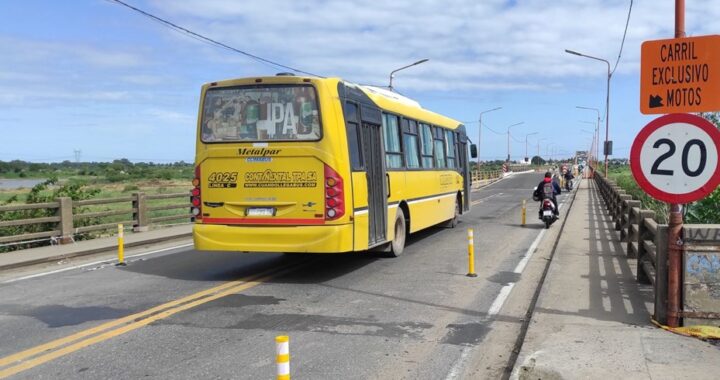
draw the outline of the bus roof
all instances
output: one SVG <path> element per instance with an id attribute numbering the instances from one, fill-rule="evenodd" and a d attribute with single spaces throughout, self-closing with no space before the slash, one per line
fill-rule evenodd
<path id="1" fill-rule="evenodd" d="M 418 119 L 420 121 L 452 129 L 459 127 L 463 123 L 453 119 L 439 114 L 423 108 L 418 102 L 388 89 L 372 86 L 360 85 L 356 85 L 349 82 L 343 82 L 347 85 L 355 86 L 360 89 L 381 108 L 387 111 Z"/>
<path id="2" fill-rule="evenodd" d="M 388 89 L 380 87 L 356 84 L 351 82 L 345 81 L 340 78 L 321 78 L 297 76 L 284 74 L 279 76 L 257 77 L 237 78 L 208 83 L 204 87 L 243 85 L 246 84 L 255 84 L 259 82 L 271 84 L 314 82 L 327 82 L 332 86 L 340 82 L 347 86 L 358 88 L 364 93 L 378 106 L 384 110 L 415 119 L 419 121 L 451 129 L 455 129 L 462 125 L 462 122 L 453 119 L 425 109 L 416 101 Z"/>

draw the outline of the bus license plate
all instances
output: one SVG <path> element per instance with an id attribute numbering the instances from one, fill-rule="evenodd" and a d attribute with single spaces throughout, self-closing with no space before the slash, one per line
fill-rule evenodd
<path id="1" fill-rule="evenodd" d="M 552 211 L 544 211 L 543 214 L 543 216 L 552 216 Z"/>
<path id="2" fill-rule="evenodd" d="M 275 208 L 248 208 L 246 211 L 246 215 L 249 216 L 274 216 L 275 212 Z"/>

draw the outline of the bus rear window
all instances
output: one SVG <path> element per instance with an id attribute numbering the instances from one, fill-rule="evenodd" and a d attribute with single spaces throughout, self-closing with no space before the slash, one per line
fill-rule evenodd
<path id="1" fill-rule="evenodd" d="M 317 97 L 314 87 L 307 85 L 265 85 L 263 86 L 249 86 L 225 88 L 213 88 L 207 91 L 204 102 L 201 125 L 202 129 L 201 138 L 203 142 L 269 141 L 307 141 L 320 140 L 321 134 Z"/>

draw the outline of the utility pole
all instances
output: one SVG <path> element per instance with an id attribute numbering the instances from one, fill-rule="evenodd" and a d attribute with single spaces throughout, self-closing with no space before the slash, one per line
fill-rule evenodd
<path id="1" fill-rule="evenodd" d="M 76 149 L 75 151 L 74 149 L 75 162 L 78 163 L 80 162 L 80 158 L 81 158 L 82 151 L 78 149 Z"/>

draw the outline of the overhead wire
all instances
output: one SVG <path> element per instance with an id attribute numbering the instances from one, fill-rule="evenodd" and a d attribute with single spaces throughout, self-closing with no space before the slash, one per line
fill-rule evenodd
<path id="1" fill-rule="evenodd" d="M 507 133 L 505 132 L 498 132 L 494 130 L 488 126 L 486 125 L 488 124 L 483 123 L 482 125 L 487 129 L 492 132 L 498 135 L 504 135 Z"/>
<path id="2" fill-rule="evenodd" d="M 610 74 L 610 75 L 614 74 L 615 70 L 616 70 L 618 65 L 621 58 L 622 53 L 626 37 L 630 19 L 631 17 L 631 13 L 633 4 L 633 0 L 630 0 L 630 4 L 627 17 L 625 28 L 621 44 L 619 53 L 614 67 Z"/>
<path id="3" fill-rule="evenodd" d="M 281 68 L 290 70 L 294 72 L 305 74 L 316 77 L 323 78 L 322 76 L 276 62 L 270 60 L 233 47 L 195 32 L 162 18 L 119 0 L 106 0 L 106 1 L 120 5 L 121 5 L 141 14 L 175 31 L 184 33 L 197 40 L 235 52 L 246 56 L 265 64 L 269 64 Z"/>

